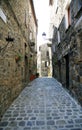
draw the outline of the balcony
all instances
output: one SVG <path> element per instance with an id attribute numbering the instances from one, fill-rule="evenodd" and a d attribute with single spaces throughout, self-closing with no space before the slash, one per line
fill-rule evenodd
<path id="1" fill-rule="evenodd" d="M 31 41 L 30 44 L 31 47 L 34 47 L 35 46 L 35 42 Z"/>
<path id="2" fill-rule="evenodd" d="M 35 47 L 35 40 L 36 39 L 30 38 L 29 42 L 31 47 Z"/>
<path id="3" fill-rule="evenodd" d="M 30 46 L 31 52 L 37 54 L 37 52 L 35 40 L 30 40 L 29 45 L 30 43 Z"/>

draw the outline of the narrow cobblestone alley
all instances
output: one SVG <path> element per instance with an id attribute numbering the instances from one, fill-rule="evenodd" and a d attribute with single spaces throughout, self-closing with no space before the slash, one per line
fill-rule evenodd
<path id="1" fill-rule="evenodd" d="M 21 93 L 18 98 L 14 101 L 10 107 L 6 112 L 4 115 L 2 120 L 0 124 L 0 130 L 82 130 L 82 110 L 81 106 L 77 104 L 77 103 L 63 88 L 59 82 L 53 78 L 37 78 L 28 85 Z"/>

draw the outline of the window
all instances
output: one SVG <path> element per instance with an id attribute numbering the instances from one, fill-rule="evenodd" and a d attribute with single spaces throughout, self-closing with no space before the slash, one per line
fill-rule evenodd
<path id="1" fill-rule="evenodd" d="M 64 5 L 65 9 L 65 17 L 66 25 L 66 29 L 68 29 L 68 28 L 71 24 L 71 13 L 70 4 L 72 0 L 66 0 L 65 7 Z"/>
<path id="2" fill-rule="evenodd" d="M 39 51 L 41 51 L 41 47 L 39 47 Z"/>
<path id="3" fill-rule="evenodd" d="M 58 3 L 57 5 L 58 1 L 59 0 L 55 0 L 55 11 L 57 14 L 58 8 Z"/>
<path id="4" fill-rule="evenodd" d="M 54 54 L 56 50 L 55 49 L 55 44 L 52 44 L 52 56 Z"/>
<path id="5" fill-rule="evenodd" d="M 45 61 L 45 67 L 48 67 L 48 61 Z"/>
<path id="6" fill-rule="evenodd" d="M 26 16 L 27 18 L 26 9 L 25 12 L 25 25 L 27 25 L 26 22 Z"/>
<path id="7" fill-rule="evenodd" d="M 60 35 L 59 28 L 57 32 L 58 40 L 58 45 L 60 42 Z"/>
<path id="8" fill-rule="evenodd" d="M 53 0 L 50 0 L 49 3 L 49 5 L 53 5 Z"/>
<path id="9" fill-rule="evenodd" d="M 46 54 L 47 58 L 49 56 L 49 52 L 47 50 Z"/>
<path id="10" fill-rule="evenodd" d="M 66 11 L 65 17 L 66 19 L 66 30 L 71 24 L 71 15 L 70 6 L 67 6 Z"/>
<path id="11" fill-rule="evenodd" d="M 31 31 L 30 32 L 30 40 L 32 40 L 33 35 Z"/>
<path id="12" fill-rule="evenodd" d="M 0 6 L 2 3 L 2 1 L 0 0 Z"/>
<path id="13" fill-rule="evenodd" d="M 5 23 L 7 22 L 6 16 L 5 15 L 2 9 L 0 7 L 0 16 Z"/>
<path id="14" fill-rule="evenodd" d="M 70 9 L 70 5 L 68 8 L 68 26 L 71 25 L 71 15 L 70 12 L 71 14 Z"/>

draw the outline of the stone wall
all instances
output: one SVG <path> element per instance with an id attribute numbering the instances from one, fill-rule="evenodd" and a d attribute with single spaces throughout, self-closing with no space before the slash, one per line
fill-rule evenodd
<path id="1" fill-rule="evenodd" d="M 40 60 L 41 66 L 41 76 L 48 76 L 48 68 L 50 60 L 49 57 L 49 49 L 47 43 L 40 45 L 40 49 L 41 57 L 40 58 L 41 62 Z"/>
<path id="2" fill-rule="evenodd" d="M 1 117 L 5 111 L 9 106 L 13 100 L 13 99 L 17 97 L 20 92 L 23 88 L 23 84 L 22 82 L 24 78 L 24 54 L 25 56 L 24 43 L 25 41 L 22 34 L 21 35 L 21 31 L 18 25 L 16 20 L 13 16 L 13 14 L 11 10 L 7 4 L 3 0 L 2 3 L 1 8 L 5 13 L 5 15 L 7 20 L 6 24 L 1 18 L 0 21 L 0 35 L 1 33 L 0 42 L 0 47 L 3 48 L 5 48 L 0 51 L 0 119 Z M 13 38 L 14 38 L 14 42 L 9 42 L 8 46 L 7 43 L 8 43 L 5 38 L 8 38 L 8 35 Z M 19 58 L 18 60 L 16 59 Z M 19 56 L 20 54 L 20 58 Z"/>
<path id="3" fill-rule="evenodd" d="M 1 4 L 0 8 L 2 11 L 4 15 L 1 17 L 0 18 L 0 120 L 5 111 L 16 97 L 17 97 L 22 90 L 29 81 L 29 78 L 30 74 L 29 74 L 30 58 L 31 47 L 29 44 L 29 16 L 28 18 L 29 12 L 29 8 L 27 0 L 13 0 L 15 1 L 10 0 L 6 1 L 7 0 L 1 0 Z M 8 42 L 6 39 L 6 38 L 10 38 L 8 37 L 13 38 L 13 41 Z M 3 16 L 4 16 L 5 15 L 6 20 L 5 22 Z M 33 29 L 33 26 L 32 27 Z"/>
<path id="4" fill-rule="evenodd" d="M 63 4 L 61 1 L 61 5 L 58 5 L 62 7 L 62 10 L 63 18 L 60 14 L 57 19 L 61 18 L 61 21 L 58 28 L 60 33 L 60 43 L 58 44 L 56 44 L 58 41 L 53 42 L 52 44 L 54 43 L 56 50 L 53 56 L 54 59 L 55 55 L 56 55 L 56 64 L 54 64 L 55 62 L 53 59 L 54 65 L 53 67 L 54 71 L 54 77 L 56 77 L 63 85 L 63 86 L 67 88 L 74 97 L 78 100 L 81 105 L 82 103 L 82 73 L 81 75 L 82 67 L 82 52 L 81 54 L 82 48 L 82 37 L 81 39 L 82 31 L 82 14 L 81 16 L 82 8 L 82 4 L 80 0 L 81 5 L 79 9 L 78 6 L 77 7 L 79 1 L 76 1 L 72 0 L 70 4 L 71 18 L 71 25 L 66 28 L 66 20 L 65 11 L 66 1 L 63 0 Z M 55 39 L 55 38 L 54 31 L 53 34 L 53 39 Z"/>

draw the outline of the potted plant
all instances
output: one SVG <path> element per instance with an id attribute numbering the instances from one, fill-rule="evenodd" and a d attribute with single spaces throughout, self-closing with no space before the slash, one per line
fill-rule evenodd
<path id="1" fill-rule="evenodd" d="M 22 58 L 22 56 L 19 52 L 15 57 L 15 61 L 17 62 L 21 60 Z"/>

